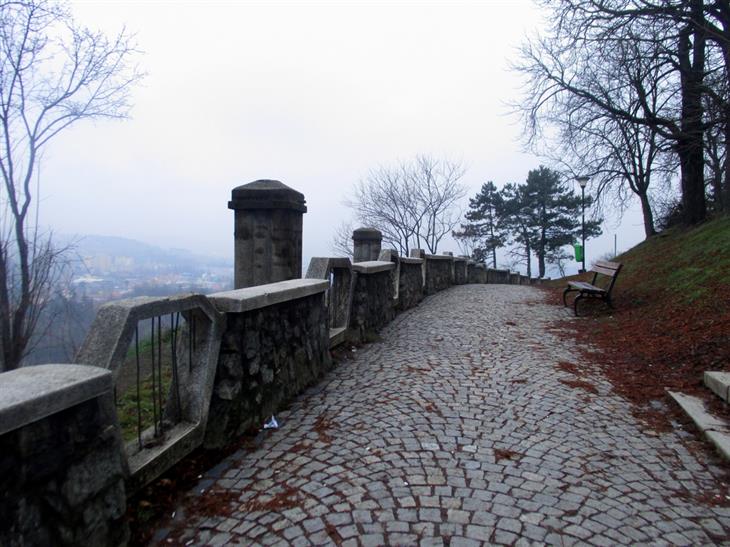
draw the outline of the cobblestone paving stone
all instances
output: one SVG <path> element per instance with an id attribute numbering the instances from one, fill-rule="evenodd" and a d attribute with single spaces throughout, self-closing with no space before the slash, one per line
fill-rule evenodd
<path id="1" fill-rule="evenodd" d="M 230 457 L 200 481 L 204 487 L 228 492 L 230 508 L 218 517 L 198 517 L 181 509 L 177 530 L 158 532 L 157 539 L 191 544 L 320 545 L 416 545 L 551 544 L 564 545 L 709 544 L 729 541 L 730 508 L 708 506 L 690 495 L 677 496 L 678 489 L 700 496 L 724 476 L 714 454 L 692 454 L 678 433 L 657 433 L 645 428 L 632 416 L 628 403 L 611 392 L 610 384 L 598 376 L 590 378 L 598 394 L 562 383 L 574 377 L 556 366 L 560 361 L 577 362 L 572 348 L 545 327 L 570 315 L 559 307 L 542 303 L 542 293 L 535 288 L 492 285 L 466 285 L 443 291 L 402 315 L 381 332 L 382 340 L 358 351 L 354 360 L 343 362 L 314 389 L 302 396 L 280 419 L 281 426 L 255 451 Z"/>

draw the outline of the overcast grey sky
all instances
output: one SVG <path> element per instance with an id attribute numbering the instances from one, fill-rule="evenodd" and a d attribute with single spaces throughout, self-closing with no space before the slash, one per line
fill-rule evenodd
<path id="1" fill-rule="evenodd" d="M 124 26 L 137 34 L 142 67 L 150 74 L 134 94 L 132 120 L 79 125 L 58 138 L 47 150 L 42 168 L 42 222 L 63 233 L 115 235 L 213 255 L 233 256 L 233 212 L 226 208 L 232 187 L 262 178 L 275 178 L 305 194 L 309 209 L 304 222 L 304 257 L 329 255 L 333 229 L 350 214 L 342 203 L 351 185 L 375 166 L 425 153 L 463 161 L 468 169 L 464 180 L 472 196 L 484 181 L 522 182 L 540 159 L 520 152 L 519 125 L 504 103 L 519 94 L 519 79 L 507 69 L 522 38 L 540 26 L 540 17 L 528 0 L 495 0 L 476 3 L 224 2 L 74 2 L 71 7 L 80 23 L 112 33 Z M 608 223 L 600 240 L 588 244 L 588 261 L 613 249 L 613 233 L 619 233 L 619 250 L 642 240 L 641 219 L 632 211 L 618 229 Z"/>

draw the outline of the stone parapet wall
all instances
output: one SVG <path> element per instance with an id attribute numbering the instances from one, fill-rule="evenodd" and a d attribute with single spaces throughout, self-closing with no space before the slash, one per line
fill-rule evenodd
<path id="1" fill-rule="evenodd" d="M 497 269 L 487 268 L 487 283 L 494 284 L 510 284 L 510 271 L 505 269 Z"/>
<path id="2" fill-rule="evenodd" d="M 401 258 L 399 263 L 400 267 L 399 284 L 399 296 L 396 308 L 400 311 L 406 310 L 415 306 L 422 300 L 424 295 L 423 276 L 422 272 L 423 266 L 423 259 Z"/>
<path id="3" fill-rule="evenodd" d="M 453 267 L 454 275 L 454 284 L 458 285 L 467 283 L 468 278 L 467 267 L 468 263 L 467 258 L 463 257 L 458 257 L 454 259 Z"/>
<path id="4" fill-rule="evenodd" d="M 223 447 L 251 427 L 258 427 L 283 405 L 316 380 L 331 367 L 329 348 L 329 315 L 325 300 L 326 282 L 320 282 L 311 294 L 263 307 L 241 312 L 231 311 L 226 314 L 226 320 L 210 406 L 209 420 L 205 438 L 205 447 Z M 225 298 L 234 298 L 234 291 L 211 296 L 214 305 Z"/>
<path id="5" fill-rule="evenodd" d="M 487 273 L 486 267 L 482 264 L 470 262 L 467 267 L 467 277 L 468 283 L 477 284 L 484 284 L 488 282 Z"/>
<path id="6" fill-rule="evenodd" d="M 394 287 L 391 272 L 397 266 L 392 262 L 373 261 L 353 264 L 353 269 L 356 273 L 350 318 L 350 339 L 357 341 L 367 341 L 377 331 L 392 320 L 395 315 L 394 297 Z"/>
<path id="7" fill-rule="evenodd" d="M 2 374 L 2 397 L 0 401 L 0 537 L 0 545 L 8 547 L 31 545 L 125 545 L 130 531 L 124 519 L 126 509 L 125 479 L 127 475 L 112 394 L 112 374 L 99 368 L 76 365 L 40 365 L 16 370 Z"/>
<path id="8" fill-rule="evenodd" d="M 449 256 L 435 255 L 425 255 L 425 267 L 426 271 L 425 278 L 425 294 L 430 295 L 445 289 L 452 285 L 452 277 L 453 257 Z"/>

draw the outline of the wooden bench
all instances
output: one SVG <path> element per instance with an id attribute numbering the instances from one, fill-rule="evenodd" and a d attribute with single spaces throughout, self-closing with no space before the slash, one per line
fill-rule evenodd
<path id="1" fill-rule="evenodd" d="M 573 304 L 575 315 L 578 316 L 578 302 L 584 298 L 597 298 L 606 302 L 609 307 L 612 307 L 611 297 L 611 293 L 619 273 L 623 264 L 613 262 L 603 261 L 598 261 L 592 271 L 594 273 L 592 282 L 588 283 L 579 281 L 570 281 L 563 294 L 564 305 L 567 306 L 567 295 L 571 292 L 578 292 Z M 599 274 L 601 277 L 603 287 L 596 285 Z M 604 278 L 608 278 L 607 282 Z"/>

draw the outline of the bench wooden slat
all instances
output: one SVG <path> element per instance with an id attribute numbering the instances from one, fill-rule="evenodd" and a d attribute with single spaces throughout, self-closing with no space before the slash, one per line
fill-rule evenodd
<path id="1" fill-rule="evenodd" d="M 606 292 L 606 290 L 602 288 L 598 287 L 586 282 L 580 282 L 573 281 L 569 282 L 570 286 L 580 290 L 595 292 Z"/>
<path id="2" fill-rule="evenodd" d="M 608 269 L 617 270 L 622 267 L 620 263 L 619 263 L 607 261 L 598 261 L 597 260 L 596 265 Z"/>
<path id="3" fill-rule="evenodd" d="M 618 270 L 606 268 L 601 266 L 597 264 L 598 265 L 594 266 L 592 271 L 611 277 L 615 276 Z"/>

